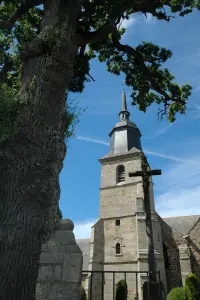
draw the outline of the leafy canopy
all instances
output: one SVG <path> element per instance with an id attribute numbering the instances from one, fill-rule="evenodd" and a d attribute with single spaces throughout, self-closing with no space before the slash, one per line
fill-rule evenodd
<path id="1" fill-rule="evenodd" d="M 171 51 L 153 44 L 150 42 L 144 41 L 140 44 L 133 47 L 121 43 L 121 38 L 126 31 L 121 25 L 122 21 L 129 18 L 134 14 L 141 13 L 145 15 L 148 13 L 159 20 L 164 20 L 168 22 L 175 16 L 183 16 L 190 13 L 195 9 L 200 9 L 200 0 L 122 0 L 76 0 L 80 8 L 77 14 L 76 37 L 76 42 L 78 46 L 78 51 L 74 61 L 74 74 L 69 91 L 74 92 L 82 92 L 85 86 L 85 82 L 94 80 L 90 72 L 90 65 L 91 59 L 97 57 L 99 61 L 107 63 L 107 71 L 116 75 L 125 74 L 126 85 L 132 88 L 132 104 L 137 105 L 141 111 L 145 112 L 148 107 L 153 103 L 158 104 L 160 118 L 167 114 L 169 121 L 174 122 L 177 113 L 185 114 L 188 99 L 191 94 L 191 87 L 187 84 L 181 86 L 174 82 L 174 77 L 163 65 L 172 55 Z M 19 114 L 20 108 L 23 103 L 19 96 L 19 91 L 22 84 L 23 60 L 23 50 L 25 46 L 39 40 L 43 46 L 40 55 L 52 47 L 52 41 L 45 40 L 37 39 L 41 33 L 41 24 L 44 17 L 44 10 L 38 6 L 50 0 L 3 0 L 0 6 L 0 100 L 0 125 L 4 133 L 0 140 L 4 140 L 12 132 L 14 134 L 13 125 Z M 69 113 L 67 131 L 73 119 L 74 115 Z M 61 6 L 64 1 L 60 0 Z"/>

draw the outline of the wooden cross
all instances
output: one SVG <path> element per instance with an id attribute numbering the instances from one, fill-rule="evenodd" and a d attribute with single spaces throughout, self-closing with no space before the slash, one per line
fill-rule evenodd
<path id="1" fill-rule="evenodd" d="M 146 157 L 144 156 L 142 160 L 142 170 L 140 171 L 133 172 L 129 173 L 129 177 L 136 177 L 141 176 L 143 179 L 144 200 L 144 207 L 146 215 L 146 230 L 148 238 L 148 259 L 150 276 L 150 281 L 156 281 L 156 264 L 154 252 L 154 248 L 153 233 L 151 215 L 151 209 L 149 193 L 149 178 L 154 175 L 161 175 L 161 171 L 160 169 L 154 170 L 150 170 L 149 166 L 148 165 Z"/>

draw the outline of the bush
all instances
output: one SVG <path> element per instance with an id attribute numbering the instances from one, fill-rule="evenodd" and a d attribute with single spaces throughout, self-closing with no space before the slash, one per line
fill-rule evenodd
<path id="1" fill-rule="evenodd" d="M 127 300 L 127 285 L 125 281 L 126 280 L 121 280 L 117 283 L 116 294 L 116 300 Z"/>
<path id="2" fill-rule="evenodd" d="M 167 296 L 167 300 L 188 300 L 186 290 L 184 288 L 178 287 L 177 288 L 173 288 L 169 293 Z"/>
<path id="3" fill-rule="evenodd" d="M 81 286 L 81 300 L 87 300 L 87 297 L 86 292 L 83 286 Z"/>
<path id="4" fill-rule="evenodd" d="M 188 275 L 185 280 L 185 288 L 187 292 L 188 296 L 188 300 L 200 300 L 200 280 L 197 276 L 192 273 Z"/>

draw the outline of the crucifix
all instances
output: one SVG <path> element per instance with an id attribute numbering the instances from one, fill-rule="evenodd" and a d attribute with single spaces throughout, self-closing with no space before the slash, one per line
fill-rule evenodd
<path id="1" fill-rule="evenodd" d="M 144 156 L 142 160 L 142 169 L 143 170 L 130 173 L 129 172 L 129 177 L 137 177 L 141 176 L 143 180 L 144 200 L 144 207 L 146 215 L 146 230 L 148 238 L 148 260 L 150 276 L 150 282 L 156 282 L 156 264 L 154 250 L 153 231 L 152 227 L 151 212 L 151 207 L 149 193 L 149 178 L 154 175 L 161 175 L 161 171 L 160 169 L 154 170 L 150 170 L 149 166 L 148 165 L 146 157 Z"/>

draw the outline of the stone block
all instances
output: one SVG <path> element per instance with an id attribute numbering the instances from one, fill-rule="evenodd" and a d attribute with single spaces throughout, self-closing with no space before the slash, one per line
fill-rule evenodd
<path id="1" fill-rule="evenodd" d="M 47 243 L 46 243 L 42 245 L 42 250 L 41 248 L 42 252 L 49 252 L 48 245 Z"/>
<path id="2" fill-rule="evenodd" d="M 40 263 L 43 264 L 58 264 L 63 262 L 63 254 L 61 253 L 51 252 L 53 253 L 47 253 L 43 252 L 45 253 L 41 253 L 40 258 Z"/>
<path id="3" fill-rule="evenodd" d="M 62 220 L 60 227 L 52 236 L 50 240 L 42 247 L 42 252 L 40 256 L 40 266 L 37 286 L 36 293 L 36 300 L 80 300 L 80 291 L 82 272 L 82 253 L 79 247 L 77 246 L 74 235 L 72 231 L 74 226 L 71 220 Z"/>
<path id="4" fill-rule="evenodd" d="M 52 287 L 52 291 L 50 297 L 49 296 L 48 300 L 80 300 L 80 290 L 81 284 L 79 283 L 57 283 Z M 37 300 L 39 300 L 38 298 Z M 45 298 L 44 300 L 46 300 Z"/>
<path id="5" fill-rule="evenodd" d="M 50 283 L 46 283 L 42 282 L 43 283 L 38 282 L 36 288 L 36 293 L 35 300 L 49 300 L 51 292 L 52 286 Z"/>
<path id="6" fill-rule="evenodd" d="M 63 271 L 62 276 L 62 281 L 74 283 L 72 282 L 80 282 L 81 280 L 82 262 L 82 254 L 80 253 L 68 253 L 64 255 Z"/>
<path id="7" fill-rule="evenodd" d="M 50 265 L 46 266 L 40 266 L 38 276 L 38 280 L 39 282 L 44 281 L 52 281 L 53 279 L 53 273 L 52 266 L 48 266 Z"/>
<path id="8" fill-rule="evenodd" d="M 75 243 L 75 238 L 73 232 L 65 230 L 60 230 L 55 233 L 55 237 L 57 241 L 58 242 L 62 245 L 74 245 Z"/>
<path id="9" fill-rule="evenodd" d="M 62 272 L 61 266 L 57 265 L 56 267 L 55 265 L 54 278 L 56 281 L 60 281 L 61 279 L 61 270 Z"/>

